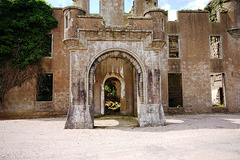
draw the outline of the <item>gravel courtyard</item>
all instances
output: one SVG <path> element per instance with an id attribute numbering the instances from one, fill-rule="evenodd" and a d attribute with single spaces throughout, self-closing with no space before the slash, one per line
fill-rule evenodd
<path id="1" fill-rule="evenodd" d="M 95 120 L 96 129 L 90 130 L 67 130 L 63 129 L 65 122 L 65 118 L 30 119 L 4 120 L 0 120 L 0 159 L 3 160 L 49 160 L 106 160 L 110 159 L 125 160 L 139 159 L 154 160 L 172 160 L 176 159 L 185 160 L 240 160 L 240 114 L 202 114 L 200 115 L 184 115 L 166 116 L 167 120 L 167 126 L 142 128 L 134 127 L 137 121 L 133 118 L 126 118 L 122 119 L 114 117 L 106 118 L 100 118 Z M 108 125 L 109 127 L 103 126 Z"/>

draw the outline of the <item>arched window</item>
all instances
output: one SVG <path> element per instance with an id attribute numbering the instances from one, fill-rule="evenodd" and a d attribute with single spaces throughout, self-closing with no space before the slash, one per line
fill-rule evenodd
<path id="1" fill-rule="evenodd" d="M 164 24 L 165 26 L 164 20 L 165 19 L 161 18 L 161 22 L 162 26 L 161 30 L 164 32 L 165 27 Z"/>

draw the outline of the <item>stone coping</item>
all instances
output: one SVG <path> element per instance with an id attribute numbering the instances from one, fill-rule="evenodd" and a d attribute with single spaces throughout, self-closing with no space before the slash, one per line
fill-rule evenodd
<path id="1" fill-rule="evenodd" d="M 145 16 L 147 13 L 154 12 L 162 12 L 166 15 L 167 15 L 167 11 L 164 10 L 160 8 L 153 8 L 146 10 L 143 15 Z"/>
<path id="2" fill-rule="evenodd" d="M 226 31 L 233 37 L 237 39 L 239 39 L 240 37 L 240 28 L 233 28 Z"/>
<path id="3" fill-rule="evenodd" d="M 79 15 L 76 17 L 81 18 L 87 18 L 98 19 L 102 19 L 104 18 L 100 16 L 96 16 L 86 15 Z"/>
<path id="4" fill-rule="evenodd" d="M 67 6 L 63 8 L 63 12 L 66 10 L 73 9 L 77 9 L 83 11 L 85 14 L 86 12 L 83 8 L 75 6 Z"/>
<path id="5" fill-rule="evenodd" d="M 60 7 L 53 7 L 53 10 L 62 10 L 64 8 Z"/>
<path id="6" fill-rule="evenodd" d="M 142 17 L 136 16 L 134 17 L 127 17 L 127 19 L 134 19 L 147 20 L 152 20 L 152 18 L 150 17 Z"/>
<path id="7" fill-rule="evenodd" d="M 193 10 L 181 10 L 176 12 L 181 13 L 209 13 L 209 11 L 205 11 Z"/>

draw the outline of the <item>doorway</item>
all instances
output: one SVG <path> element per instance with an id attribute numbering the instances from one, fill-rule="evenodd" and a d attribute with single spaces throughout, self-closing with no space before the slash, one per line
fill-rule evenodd
<path id="1" fill-rule="evenodd" d="M 105 115 L 118 115 L 120 114 L 121 106 L 121 85 L 120 81 L 116 78 L 112 77 L 113 78 L 109 78 L 105 81 L 104 88 L 104 97 L 105 97 L 104 101 L 104 105 Z"/>

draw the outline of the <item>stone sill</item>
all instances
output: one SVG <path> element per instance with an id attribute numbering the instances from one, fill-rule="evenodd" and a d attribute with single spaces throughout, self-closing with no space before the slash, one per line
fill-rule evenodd
<path id="1" fill-rule="evenodd" d="M 176 108 L 178 107 L 168 107 L 167 109 L 167 113 L 173 114 L 178 113 L 184 113 L 184 107 Z"/>
<path id="2" fill-rule="evenodd" d="M 53 101 L 36 101 L 35 113 L 36 112 L 54 112 L 53 107 Z"/>
<path id="3" fill-rule="evenodd" d="M 212 107 L 212 112 L 216 112 L 221 113 L 228 112 L 228 108 L 226 107 Z"/>

